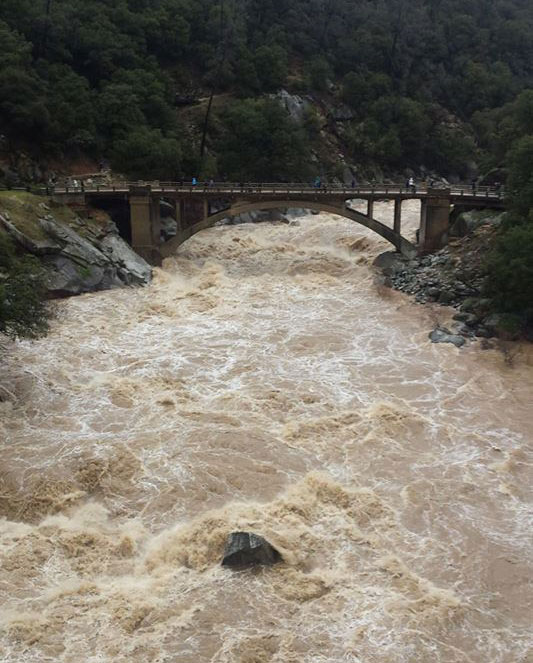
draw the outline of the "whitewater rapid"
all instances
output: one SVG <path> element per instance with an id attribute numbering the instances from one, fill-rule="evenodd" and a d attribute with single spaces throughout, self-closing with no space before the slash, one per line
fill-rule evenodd
<path id="1" fill-rule="evenodd" d="M 99 293 L 59 302 L 51 334 L 42 341 L 12 345 L 0 361 L 0 662 L 219 663 L 517 663 L 533 661 L 531 570 L 531 450 L 533 354 L 525 347 L 482 349 L 477 341 L 462 349 L 429 343 L 428 334 L 437 322 L 447 322 L 454 311 L 436 306 L 421 307 L 382 286 L 370 264 L 387 246 L 381 238 L 343 218 L 311 214 L 290 223 L 216 227 L 192 237 L 156 274 L 151 287 Z M 226 536 L 233 530 L 249 530 L 265 536 L 281 553 L 285 563 L 273 568 L 236 573 L 220 566 Z M 417 203 L 409 202 L 405 214 L 412 234 L 418 217 Z M 381 204 L 376 212 L 392 222 L 390 205 Z"/>

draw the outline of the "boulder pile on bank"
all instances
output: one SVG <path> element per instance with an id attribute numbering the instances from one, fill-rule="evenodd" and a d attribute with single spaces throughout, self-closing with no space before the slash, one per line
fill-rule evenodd
<path id="1" fill-rule="evenodd" d="M 493 312 L 491 306 L 492 302 L 485 289 L 484 261 L 492 239 L 501 221 L 502 213 L 470 213 L 458 217 L 459 228 L 467 228 L 469 234 L 463 237 L 453 237 L 445 248 L 433 254 L 409 259 L 396 252 L 387 252 L 377 257 L 373 264 L 384 274 L 386 285 L 413 296 L 417 303 L 435 303 L 456 308 L 457 312 L 453 317 L 454 321 L 453 330 L 436 329 L 433 333 L 433 342 L 450 342 L 443 339 L 446 335 L 467 338 L 489 338 L 509 334 L 502 327 L 501 317 Z"/>

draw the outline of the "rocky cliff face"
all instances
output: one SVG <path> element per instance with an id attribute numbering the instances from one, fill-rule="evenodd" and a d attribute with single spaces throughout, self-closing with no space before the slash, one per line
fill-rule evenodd
<path id="1" fill-rule="evenodd" d="M 47 199 L 22 192 L 2 192 L 0 196 L 0 231 L 9 234 L 19 248 L 39 258 L 46 270 L 48 281 L 47 286 L 51 297 L 67 296 L 128 285 L 144 285 L 150 282 L 152 271 L 150 265 L 137 255 L 119 235 L 115 224 L 102 211 L 95 211 L 93 217 L 88 219 L 81 218 L 68 208 L 58 205 Z"/>

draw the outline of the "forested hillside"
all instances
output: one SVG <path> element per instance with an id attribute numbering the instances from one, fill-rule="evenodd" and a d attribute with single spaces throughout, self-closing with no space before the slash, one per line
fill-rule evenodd
<path id="1" fill-rule="evenodd" d="M 85 155 L 94 159 L 109 158 L 114 167 L 133 176 L 173 178 L 193 175 L 282 179 L 309 176 L 309 170 L 326 169 L 333 175 L 340 157 L 331 151 L 332 143 L 342 149 L 342 159 L 371 173 L 374 166 L 386 173 L 410 167 L 418 173 L 421 167 L 464 177 L 480 167 L 483 172 L 502 163 L 506 136 L 493 111 L 511 103 L 523 89 L 533 85 L 533 5 L 527 0 L 153 0 L 2 0 L 0 7 L 0 123 L 4 152 L 21 147 L 38 158 Z M 282 88 L 305 99 L 305 111 L 300 118 L 290 117 L 267 98 Z M 204 121 L 212 92 L 215 96 L 208 122 Z M 334 143 L 323 139 L 329 132 Z"/>

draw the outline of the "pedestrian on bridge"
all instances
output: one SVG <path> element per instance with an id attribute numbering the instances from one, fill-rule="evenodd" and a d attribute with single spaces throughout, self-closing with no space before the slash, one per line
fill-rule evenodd
<path id="1" fill-rule="evenodd" d="M 320 176 L 317 176 L 315 179 L 314 184 L 314 188 L 320 188 L 321 186 L 321 180 Z"/>
<path id="2" fill-rule="evenodd" d="M 197 184 L 197 179 L 198 178 L 194 177 L 192 179 L 192 186 L 196 186 Z"/>

